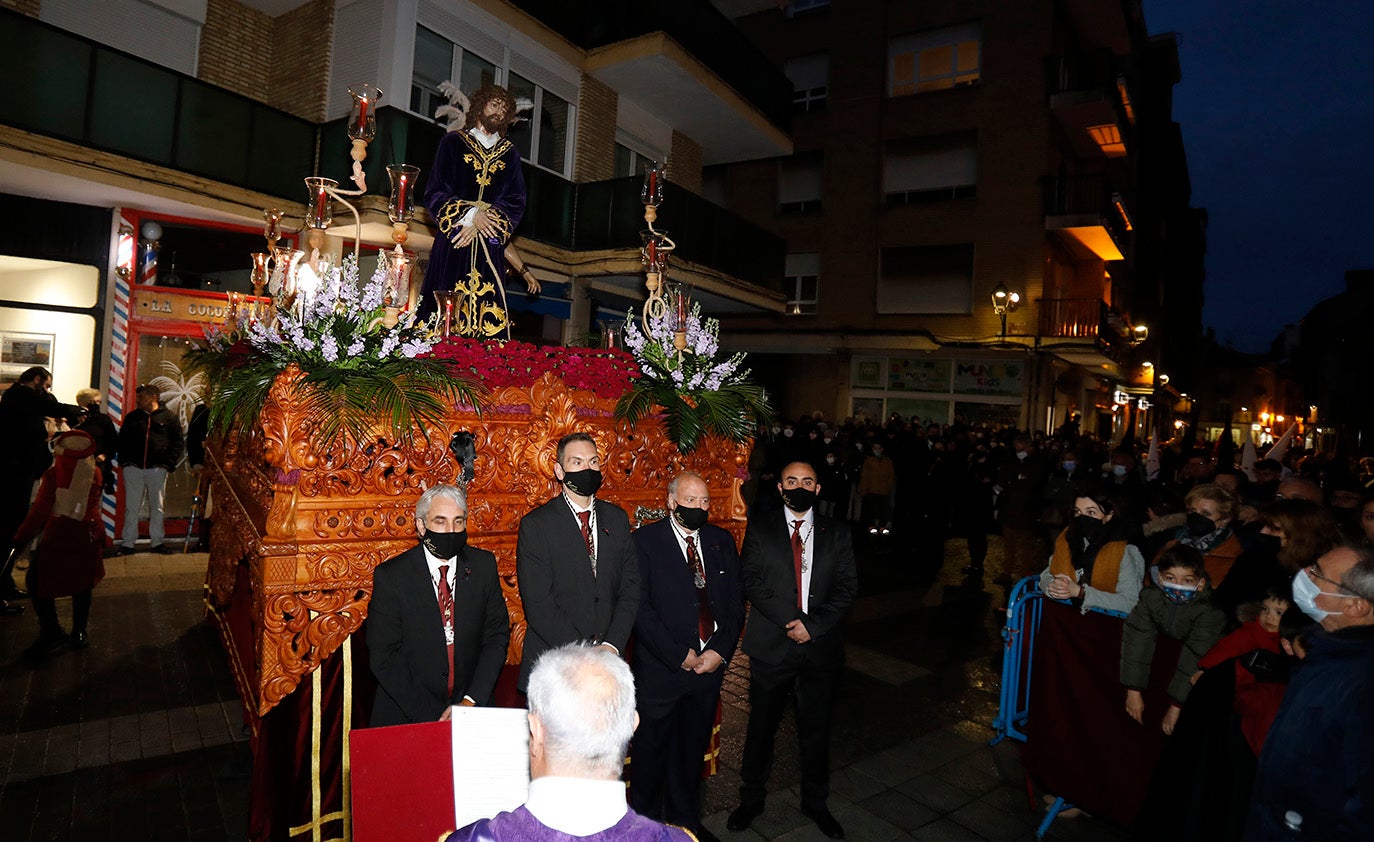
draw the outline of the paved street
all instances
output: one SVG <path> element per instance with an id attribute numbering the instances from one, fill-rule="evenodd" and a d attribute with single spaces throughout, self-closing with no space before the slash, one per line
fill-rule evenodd
<path id="1" fill-rule="evenodd" d="M 206 555 L 158 556 L 143 554 L 107 560 L 108 576 L 96 591 L 90 627 L 91 647 L 83 652 L 67 651 L 36 667 L 18 656 L 37 634 L 32 612 L 0 619 L 0 840 L 241 840 L 245 837 L 250 758 L 230 674 L 216 635 L 203 620 L 202 587 Z M 832 809 L 852 840 L 1030 840 L 1040 816 L 1030 810 L 1017 744 L 987 745 L 997 700 L 1002 588 L 989 583 L 998 572 L 1000 550 L 994 538 L 986 586 L 961 578 L 962 541 L 923 555 L 900 531 L 886 539 L 858 539 L 861 595 L 847 629 L 848 668 L 840 694 L 833 751 Z M 798 810 L 798 765 L 791 721 L 784 725 L 767 809 L 748 833 L 732 834 L 723 825 L 735 802 L 747 707 L 748 662 L 738 656 L 726 681 L 721 771 L 706 786 L 707 826 L 723 839 L 823 839 Z M 1122 840 L 1125 835 L 1089 817 L 1055 822 L 1049 839 Z M 58 607 L 66 622 L 66 599 Z"/>

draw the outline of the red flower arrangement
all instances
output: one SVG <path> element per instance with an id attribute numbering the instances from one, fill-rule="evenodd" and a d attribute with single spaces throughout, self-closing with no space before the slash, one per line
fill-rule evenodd
<path id="1" fill-rule="evenodd" d="M 427 356 L 447 362 L 451 368 L 471 376 L 492 391 L 509 386 L 522 387 L 531 385 L 550 371 L 570 388 L 590 391 L 602 398 L 615 399 L 629 391 L 631 382 L 641 376 L 641 371 L 632 354 L 621 350 L 540 346 L 518 341 L 497 342 L 451 337 L 435 344 Z"/>

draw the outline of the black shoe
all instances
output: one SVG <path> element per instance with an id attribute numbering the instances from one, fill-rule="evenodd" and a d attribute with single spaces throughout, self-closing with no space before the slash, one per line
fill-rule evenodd
<path id="1" fill-rule="evenodd" d="M 24 605 L 12 604 L 7 601 L 0 600 L 0 615 L 10 616 L 19 614 L 24 611 Z"/>
<path id="2" fill-rule="evenodd" d="M 115 545 L 105 552 L 104 555 L 107 558 L 118 557 L 130 554 L 133 552 L 130 548 L 125 547 L 121 545 Z"/>
<path id="3" fill-rule="evenodd" d="M 732 831 L 743 831 L 748 829 L 751 824 L 763 811 L 763 803 L 741 803 L 729 816 L 727 822 L 727 828 Z"/>
<path id="4" fill-rule="evenodd" d="M 28 598 L 28 592 L 12 584 L 9 587 L 0 589 L 0 599 L 11 601 L 20 601 Z"/>
<path id="5" fill-rule="evenodd" d="M 832 839 L 845 839 L 845 834 L 843 828 L 826 807 L 815 809 L 804 806 L 801 809 L 802 814 L 813 821 L 825 836 Z"/>
<path id="6" fill-rule="evenodd" d="M 65 646 L 67 642 L 67 636 L 59 630 L 53 634 L 44 633 L 23 652 L 24 657 L 37 660 L 45 659 L 60 652 Z"/>
<path id="7" fill-rule="evenodd" d="M 159 544 L 152 547 L 149 552 L 161 555 L 166 555 L 177 554 L 176 551 L 165 544 Z"/>
<path id="8" fill-rule="evenodd" d="M 83 630 L 70 633 L 68 636 L 68 641 L 72 648 L 79 650 L 89 648 L 89 641 L 87 632 Z"/>

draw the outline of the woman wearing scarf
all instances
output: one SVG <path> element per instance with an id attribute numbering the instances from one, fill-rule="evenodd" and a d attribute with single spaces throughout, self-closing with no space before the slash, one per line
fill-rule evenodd
<path id="1" fill-rule="evenodd" d="M 54 464 L 44 473 L 33 506 L 15 536 L 16 545 L 22 545 L 41 532 L 42 538 L 33 553 L 28 575 L 28 590 L 40 623 L 40 636 L 26 653 L 39 658 L 56 653 L 66 643 L 77 649 L 88 647 L 87 626 L 93 589 L 104 577 L 103 553 L 104 537 L 100 521 L 101 474 L 95 463 L 96 442 L 88 433 L 78 430 L 64 433 L 54 441 Z M 69 636 L 62 631 L 56 614 L 55 599 L 64 596 L 72 596 L 72 629 Z"/>
<path id="2" fill-rule="evenodd" d="M 1085 613 L 1093 607 L 1127 613 L 1135 607 L 1142 585 L 1145 568 L 1144 560 L 1139 550 L 1126 539 L 1125 525 L 1117 519 L 1118 508 L 1114 500 L 1103 490 L 1084 490 L 1075 498 L 1072 521 L 1057 537 L 1049 565 L 1040 577 L 1041 589 L 1051 598 L 1070 601 Z"/>
<path id="3" fill-rule="evenodd" d="M 1185 497 L 1186 522 L 1161 552 L 1166 551 L 1177 543 L 1198 550 L 1203 556 L 1209 586 L 1214 589 L 1221 585 L 1242 551 L 1241 541 L 1235 536 L 1231 525 L 1238 511 L 1238 502 L 1235 496 L 1220 486 L 1208 483 L 1196 486 Z"/>

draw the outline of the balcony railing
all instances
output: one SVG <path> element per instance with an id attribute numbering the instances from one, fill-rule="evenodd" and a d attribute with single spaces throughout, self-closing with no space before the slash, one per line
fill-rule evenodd
<path id="1" fill-rule="evenodd" d="M 660 31 L 671 37 L 717 74 L 776 126 L 785 130 L 789 127 L 792 110 L 793 85 L 778 67 L 772 62 L 727 18 L 707 0 L 513 0 L 515 5 L 579 46 L 588 50 Z"/>
<path id="2" fill-rule="evenodd" d="M 1042 298 L 1038 300 L 1039 312 L 1039 335 L 1048 338 L 1079 338 L 1084 339 L 1107 338 L 1112 335 L 1107 326 L 1107 305 L 1099 298 Z"/>
<path id="3" fill-rule="evenodd" d="M 1126 234 L 1132 229 L 1124 198 L 1114 188 L 1112 181 L 1104 174 L 1044 178 L 1043 201 L 1046 217 L 1065 216 L 1092 216 L 1101 221 L 1117 244 L 1124 249 Z"/>
<path id="4" fill-rule="evenodd" d="M 14 80 L 0 99 L 0 123 L 276 196 L 301 198 L 301 175 L 312 171 L 317 127 L 311 122 L 186 75 L 102 45 L 15 12 L 0 9 L 0 77 Z"/>

